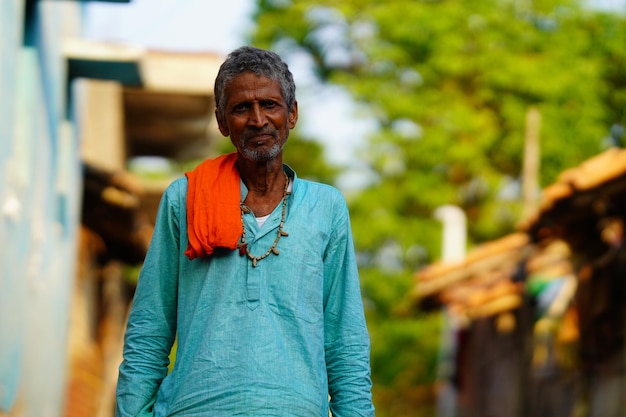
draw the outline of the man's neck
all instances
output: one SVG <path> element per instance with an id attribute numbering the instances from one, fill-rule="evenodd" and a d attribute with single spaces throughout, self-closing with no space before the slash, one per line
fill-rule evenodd
<path id="1" fill-rule="evenodd" d="M 257 162 L 239 159 L 238 166 L 241 178 L 248 189 L 249 194 L 251 192 L 259 196 L 270 195 L 277 193 L 282 195 L 285 183 L 285 176 L 281 158 L 276 158 L 273 160 L 265 162 Z"/>
<path id="2" fill-rule="evenodd" d="M 248 190 L 244 203 L 257 217 L 266 215 L 272 212 L 277 205 L 281 202 L 285 194 L 285 188 L 287 184 L 287 179 L 282 166 L 282 160 L 278 158 L 267 163 L 252 163 L 248 160 L 242 164 L 240 159 L 239 169 L 241 178 Z"/>

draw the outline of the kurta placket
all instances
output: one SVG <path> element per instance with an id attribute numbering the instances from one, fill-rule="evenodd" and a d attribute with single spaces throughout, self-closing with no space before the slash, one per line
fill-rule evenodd
<path id="1" fill-rule="evenodd" d="M 261 228 L 259 228 L 256 218 L 252 212 L 244 212 L 243 220 L 246 231 L 246 241 L 251 254 L 255 256 L 260 256 L 270 248 L 274 242 L 281 218 L 282 212 L 282 200 L 270 215 Z M 266 288 L 268 283 L 264 282 L 267 276 L 263 263 L 264 260 L 259 260 L 255 267 L 249 257 L 243 256 L 247 263 L 246 293 L 248 309 L 255 310 L 259 306 L 261 299 L 261 287 Z M 288 237 L 283 237 L 276 248 L 279 250 L 283 239 L 288 239 Z M 272 253 L 268 256 L 278 256 Z"/>

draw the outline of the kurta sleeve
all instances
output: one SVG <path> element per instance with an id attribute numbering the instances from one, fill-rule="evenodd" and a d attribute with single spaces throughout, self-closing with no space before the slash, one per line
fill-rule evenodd
<path id="1" fill-rule="evenodd" d="M 180 245 L 179 239 L 180 233 L 179 212 L 181 208 L 180 189 L 181 184 L 179 180 L 168 187 L 160 201 L 153 237 L 141 272 L 131 308 L 124 340 L 123 361 L 120 366 L 116 395 L 116 417 L 153 416 L 153 407 L 160 384 L 168 372 L 169 356 L 176 334 L 177 286 Z"/>
<path id="2" fill-rule="evenodd" d="M 324 259 L 325 280 L 324 291 L 325 346 L 331 410 L 334 417 L 375 416 L 371 393 L 370 362 L 370 343 L 365 321 L 358 274 L 348 212 L 345 202 L 341 197 L 336 206 L 333 229 Z"/>

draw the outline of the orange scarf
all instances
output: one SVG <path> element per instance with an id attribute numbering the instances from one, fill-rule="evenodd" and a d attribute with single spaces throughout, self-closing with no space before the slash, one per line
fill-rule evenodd
<path id="1" fill-rule="evenodd" d="M 190 259 L 212 255 L 215 248 L 222 247 L 232 250 L 236 249 L 242 232 L 242 224 L 240 212 L 240 176 L 236 166 L 237 153 L 231 153 L 212 159 L 207 159 L 200 164 L 192 171 L 185 173 L 188 180 L 187 203 L 188 245 L 185 255 Z"/>

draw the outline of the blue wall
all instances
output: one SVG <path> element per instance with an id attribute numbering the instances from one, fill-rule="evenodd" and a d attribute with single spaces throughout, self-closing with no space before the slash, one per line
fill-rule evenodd
<path id="1" fill-rule="evenodd" d="M 72 119 L 65 114 L 67 85 L 66 64 L 61 52 L 61 28 L 68 23 L 62 8 L 81 7 L 79 3 L 68 5 L 63 2 L 34 2 L 34 14 L 25 14 L 25 0 L 0 0 L 0 335 L 0 414 L 6 413 L 12 416 L 58 416 L 62 415 L 65 386 L 70 295 L 75 274 L 81 181 L 78 140 Z"/>
<path id="2" fill-rule="evenodd" d="M 24 252 L 19 249 L 25 235 L 26 223 L 20 216 L 20 200 L 13 185 L 9 161 L 14 152 L 13 132 L 15 128 L 16 84 L 19 48 L 21 43 L 23 2 L 19 0 L 7 0 L 0 2 L 0 165 L 0 237 L 0 331 L 2 335 L 0 339 L 0 412 L 9 410 L 15 402 L 20 376 L 20 367 L 24 342 L 24 328 L 21 324 L 24 316 L 26 298 L 24 292 L 25 286 L 14 277 L 15 265 L 24 265 Z"/>

